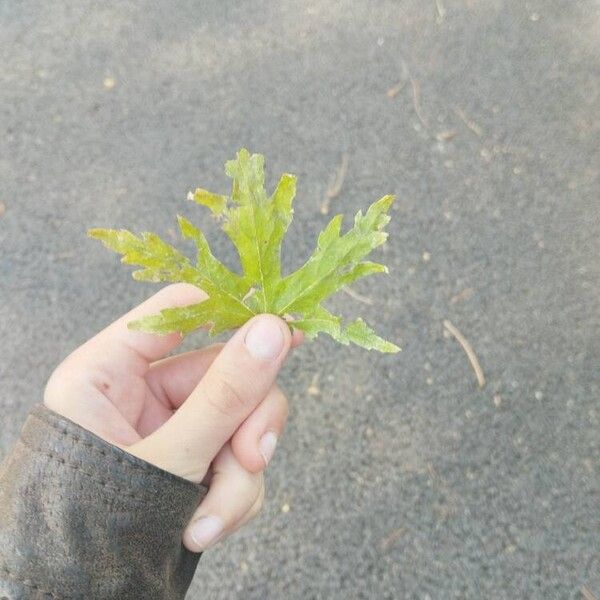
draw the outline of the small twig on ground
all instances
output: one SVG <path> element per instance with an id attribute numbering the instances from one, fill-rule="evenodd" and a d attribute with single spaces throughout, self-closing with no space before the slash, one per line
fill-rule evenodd
<path id="1" fill-rule="evenodd" d="M 437 15 L 437 22 L 440 23 L 443 21 L 446 14 L 446 10 L 442 2 L 442 0 L 435 0 Z"/>
<path id="2" fill-rule="evenodd" d="M 386 95 L 390 98 L 394 98 L 403 90 L 407 83 L 409 79 L 409 73 L 408 68 L 405 61 L 401 60 L 402 74 L 400 81 L 386 92 Z"/>
<path id="3" fill-rule="evenodd" d="M 436 135 L 436 139 L 439 141 L 446 141 L 450 140 L 456 136 L 457 132 L 456 130 L 446 130 L 440 132 Z"/>
<path id="4" fill-rule="evenodd" d="M 408 80 L 404 79 L 395 84 L 394 86 L 387 90 L 386 94 L 389 98 L 393 99 L 394 98 L 403 90 L 406 85 L 407 81 Z"/>
<path id="5" fill-rule="evenodd" d="M 456 115 L 464 122 L 468 129 L 469 129 L 479 137 L 482 137 L 483 132 L 481 128 L 478 124 L 471 120 L 467 117 L 463 110 L 457 107 L 455 110 Z"/>
<path id="6" fill-rule="evenodd" d="M 342 288 L 342 292 L 343 291 L 356 300 L 365 304 L 369 305 L 373 305 L 373 301 L 370 297 L 364 296 L 353 289 L 349 286 L 346 286 Z"/>
<path id="7" fill-rule="evenodd" d="M 471 345 L 461 332 L 447 319 L 443 321 L 444 328 L 452 335 L 453 335 L 462 347 L 468 358 L 475 373 L 479 387 L 483 388 L 485 384 L 485 378 L 482 369 L 475 353 Z"/>
<path id="8" fill-rule="evenodd" d="M 380 541 L 380 549 L 385 552 L 399 539 L 406 533 L 406 529 L 402 527 L 394 530 Z"/>
<path id="9" fill-rule="evenodd" d="M 582 586 L 580 590 L 581 595 L 582 595 L 585 600 L 598 600 L 597 596 L 585 586 Z"/>
<path id="10" fill-rule="evenodd" d="M 341 190 L 347 173 L 349 161 L 349 157 L 348 153 L 344 153 L 336 174 L 329 186 L 326 192 L 326 196 L 321 206 L 321 214 L 329 214 L 329 208 L 330 200 L 337 197 Z"/>
<path id="11" fill-rule="evenodd" d="M 345 177 L 348 169 L 349 157 L 348 153 L 343 153 L 342 160 L 337 172 L 333 185 L 330 186 L 327 191 L 327 197 L 332 199 L 338 196 L 342 188 Z"/>
<path id="12" fill-rule="evenodd" d="M 465 288 L 460 292 L 453 296 L 450 301 L 451 304 L 455 304 L 455 303 L 467 300 L 473 296 L 474 292 L 474 288 Z"/>
<path id="13" fill-rule="evenodd" d="M 422 124 L 427 130 L 428 124 L 422 112 L 420 101 L 420 86 L 417 80 L 411 77 L 411 83 L 413 95 L 413 104 L 415 112 L 417 116 Z"/>
<path id="14" fill-rule="evenodd" d="M 429 128 L 428 123 L 423 113 L 421 106 L 421 91 L 419 82 L 411 76 L 409 70 L 404 61 L 402 63 L 403 77 L 396 85 L 389 89 L 386 93 L 389 98 L 393 98 L 403 90 L 407 82 L 410 81 L 412 89 L 413 107 L 416 114 L 419 120 L 425 129 Z"/>
<path id="15" fill-rule="evenodd" d="M 311 383 L 307 389 L 307 393 L 312 396 L 318 396 L 321 392 L 320 388 L 318 386 L 320 375 L 319 373 L 315 373 L 315 374 L 312 379 Z"/>
<path id="16" fill-rule="evenodd" d="M 2 202 L 0 202 L 0 217 L 3 216 L 6 210 L 6 207 L 4 203 Z"/>

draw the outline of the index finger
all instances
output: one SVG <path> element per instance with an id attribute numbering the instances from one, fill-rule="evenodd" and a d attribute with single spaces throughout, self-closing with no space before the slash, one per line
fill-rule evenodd
<path id="1" fill-rule="evenodd" d="M 160 312 L 162 309 L 189 305 L 204 301 L 207 297 L 206 293 L 194 285 L 182 283 L 166 286 L 150 298 L 121 317 L 89 340 L 75 352 L 96 364 L 108 361 L 112 364 L 118 363 L 127 367 L 129 371 L 133 369 L 141 375 L 146 371 L 150 363 L 163 357 L 181 343 L 183 337 L 178 333 L 159 335 L 146 333 L 129 329 L 127 324 L 133 320 Z"/>

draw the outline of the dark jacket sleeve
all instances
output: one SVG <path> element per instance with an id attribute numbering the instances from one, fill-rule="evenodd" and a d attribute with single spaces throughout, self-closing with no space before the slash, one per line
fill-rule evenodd
<path id="1" fill-rule="evenodd" d="M 162 599 L 175 600 L 183 598 L 191 582 L 199 557 L 185 549 L 181 541 L 183 530 L 205 492 L 205 488 L 161 470 L 109 444 L 65 418 L 42 406 L 36 406 L 28 417 L 16 446 L 0 468 L 0 600 L 38 599 L 51 600 L 76 599 L 96 600 Z"/>

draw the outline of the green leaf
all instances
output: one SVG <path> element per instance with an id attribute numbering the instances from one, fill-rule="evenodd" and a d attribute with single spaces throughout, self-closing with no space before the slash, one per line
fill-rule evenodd
<path id="1" fill-rule="evenodd" d="M 281 244 L 293 218 L 293 201 L 296 191 L 296 178 L 289 174 L 282 175 L 272 195 L 268 196 L 265 189 L 264 157 L 241 149 L 235 159 L 226 163 L 226 174 L 233 180 L 230 197 L 198 189 L 188 197 L 210 210 L 234 245 L 240 260 L 242 273 L 232 272 L 213 255 L 205 235 L 185 217 L 177 216 L 182 237 L 193 241 L 198 249 L 195 263 L 151 232 L 138 236 L 126 230 L 91 229 L 88 234 L 123 256 L 122 262 L 142 267 L 132 274 L 136 279 L 150 281 L 189 282 L 204 290 L 209 298 L 203 302 L 185 307 L 169 308 L 129 324 L 134 329 L 163 334 L 177 331 L 186 334 L 200 327 L 208 328 L 212 334 L 239 327 L 257 313 L 272 313 L 287 319 L 291 327 L 304 331 L 311 339 L 324 332 L 343 345 L 351 343 L 383 352 L 397 352 L 400 348 L 378 336 L 361 318 L 344 326 L 341 317 L 332 314 L 321 304 L 330 296 L 352 282 L 368 275 L 388 272 L 384 265 L 366 260 L 367 256 L 388 238 L 383 230 L 390 218 L 388 212 L 394 196 L 385 196 L 370 206 L 365 214 L 358 212 L 350 229 L 342 234 L 342 215 L 335 216 L 318 237 L 316 248 L 305 264 L 292 274 L 281 276 Z"/>
<path id="2" fill-rule="evenodd" d="M 346 345 L 351 342 L 368 349 L 373 349 L 388 353 L 394 353 L 401 350 L 398 346 L 381 338 L 360 318 L 352 322 L 344 328 L 342 325 L 341 318 L 334 315 L 322 307 L 318 307 L 312 314 L 302 319 L 293 322 L 293 326 L 305 332 L 309 338 L 314 338 L 321 332 L 329 335 L 338 342 Z"/>
<path id="3" fill-rule="evenodd" d="M 359 318 L 349 324 L 343 332 L 348 341 L 368 349 L 372 349 L 387 353 L 396 353 L 401 349 L 396 345 L 379 337 L 363 320 Z"/>
<path id="4" fill-rule="evenodd" d="M 187 281 L 195 284 L 200 275 L 187 258 L 170 245 L 153 233 L 143 233 L 138 237 L 126 230 L 90 229 L 88 235 L 103 242 L 106 247 L 123 255 L 122 262 L 143 267 L 133 273 L 133 277 L 138 280 L 157 282 L 170 282 Z"/>
<path id="5" fill-rule="evenodd" d="M 189 192 L 188 198 L 198 203 L 207 207 L 212 211 L 214 215 L 218 216 L 222 214 L 226 206 L 227 200 L 226 196 L 219 195 L 212 193 L 200 188 L 197 188 L 194 193 Z"/>
<path id="6" fill-rule="evenodd" d="M 167 334 L 176 331 L 185 335 L 200 327 L 207 326 L 211 335 L 215 335 L 223 331 L 239 327 L 254 315 L 247 308 L 226 299 L 214 296 L 200 303 L 182 307 L 164 309 L 157 315 L 152 315 L 129 323 L 128 328 L 153 333 Z"/>
<path id="7" fill-rule="evenodd" d="M 317 248 L 311 257 L 300 269 L 281 280 L 278 286 L 276 309 L 281 314 L 298 312 L 306 312 L 346 285 L 361 277 L 374 273 L 387 271 L 385 266 L 374 263 L 360 261 L 375 248 L 384 243 L 387 238 L 387 233 L 380 231 L 390 219 L 385 213 L 393 201 L 393 196 L 386 196 L 369 207 L 365 217 L 360 212 L 356 215 L 354 227 L 344 235 L 340 236 L 342 218 L 340 214 L 334 217 L 319 237 Z"/>
<path id="8" fill-rule="evenodd" d="M 350 342 L 342 335 L 341 322 L 341 318 L 332 314 L 321 306 L 317 306 L 312 312 L 303 317 L 293 321 L 293 326 L 305 332 L 310 339 L 314 339 L 321 332 L 326 333 L 336 340 L 346 345 Z"/>
<path id="9" fill-rule="evenodd" d="M 197 260 L 195 269 L 197 273 L 197 283 L 210 297 L 220 294 L 224 294 L 241 302 L 249 287 L 242 277 L 232 272 L 228 268 L 215 258 L 203 233 L 185 218 L 178 214 L 178 220 L 182 236 L 193 241 L 197 248 Z"/>

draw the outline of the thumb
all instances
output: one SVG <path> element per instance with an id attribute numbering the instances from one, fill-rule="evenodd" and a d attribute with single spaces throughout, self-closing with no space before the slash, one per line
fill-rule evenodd
<path id="1" fill-rule="evenodd" d="M 201 481 L 214 457 L 242 423 L 267 394 L 274 382 L 291 345 L 292 338 L 288 325 L 281 319 L 273 315 L 257 315 L 237 331 L 222 349 L 194 390 L 173 416 L 149 436 L 127 448 L 128 452 L 167 471 L 195 482 Z"/>

